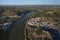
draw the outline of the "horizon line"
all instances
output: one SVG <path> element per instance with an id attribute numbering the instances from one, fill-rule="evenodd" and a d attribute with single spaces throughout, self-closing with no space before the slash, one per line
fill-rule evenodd
<path id="1" fill-rule="evenodd" d="M 57 5 L 55 4 L 28 4 L 31 5 Z M 0 5 L 1 6 L 6 6 L 4 5 Z M 9 6 L 11 5 L 6 5 Z M 28 5 L 27 3 L 26 5 Z M 59 3 L 58 5 L 60 5 Z M 14 6 L 13 4 L 12 6 Z"/>

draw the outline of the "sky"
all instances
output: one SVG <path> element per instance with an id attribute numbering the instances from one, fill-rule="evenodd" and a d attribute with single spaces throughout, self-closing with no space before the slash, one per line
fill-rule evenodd
<path id="1" fill-rule="evenodd" d="M 0 5 L 60 5 L 60 0 L 0 0 Z"/>

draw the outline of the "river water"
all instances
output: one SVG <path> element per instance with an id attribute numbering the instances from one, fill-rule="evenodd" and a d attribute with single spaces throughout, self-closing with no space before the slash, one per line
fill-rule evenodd
<path id="1" fill-rule="evenodd" d="M 24 14 L 24 17 L 20 19 L 13 25 L 10 26 L 14 28 L 12 28 L 4 32 L 3 33 L 3 40 L 24 40 L 24 34 L 25 22 L 27 21 L 28 17 L 31 13 L 32 12 L 27 13 L 25 16 Z"/>

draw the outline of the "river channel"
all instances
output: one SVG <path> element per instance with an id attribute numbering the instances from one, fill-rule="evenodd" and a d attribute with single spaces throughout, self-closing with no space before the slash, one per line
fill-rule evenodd
<path id="1" fill-rule="evenodd" d="M 14 25 L 11 25 L 12 28 L 4 32 L 3 33 L 3 40 L 24 40 L 24 34 L 25 22 L 27 21 L 28 17 L 31 13 L 31 12 L 28 13 L 23 16 L 25 17 L 23 17 L 17 21 Z"/>

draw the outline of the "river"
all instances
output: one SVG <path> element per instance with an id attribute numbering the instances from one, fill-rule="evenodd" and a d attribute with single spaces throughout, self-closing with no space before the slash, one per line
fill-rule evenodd
<path id="1" fill-rule="evenodd" d="M 3 40 L 24 40 L 24 34 L 25 22 L 27 21 L 28 17 L 31 13 L 30 11 L 29 14 L 28 12 L 25 16 L 24 14 L 24 17 L 20 19 L 13 25 L 10 27 L 14 27 L 4 32 L 3 33 Z"/>
<path id="2" fill-rule="evenodd" d="M 25 36 L 24 38 L 24 34 L 25 22 L 27 21 L 28 17 L 31 13 L 30 11 L 29 13 L 25 14 L 23 18 L 22 16 L 22 18 L 17 20 L 13 25 L 11 25 L 12 28 L 4 32 L 3 33 L 3 40 L 24 40 Z M 43 30 L 48 31 L 52 34 L 55 35 L 51 37 L 55 40 L 59 40 L 60 39 L 60 35 L 58 31 L 59 30 L 52 29 L 48 28 L 50 29 L 46 28 L 42 28 Z"/>

